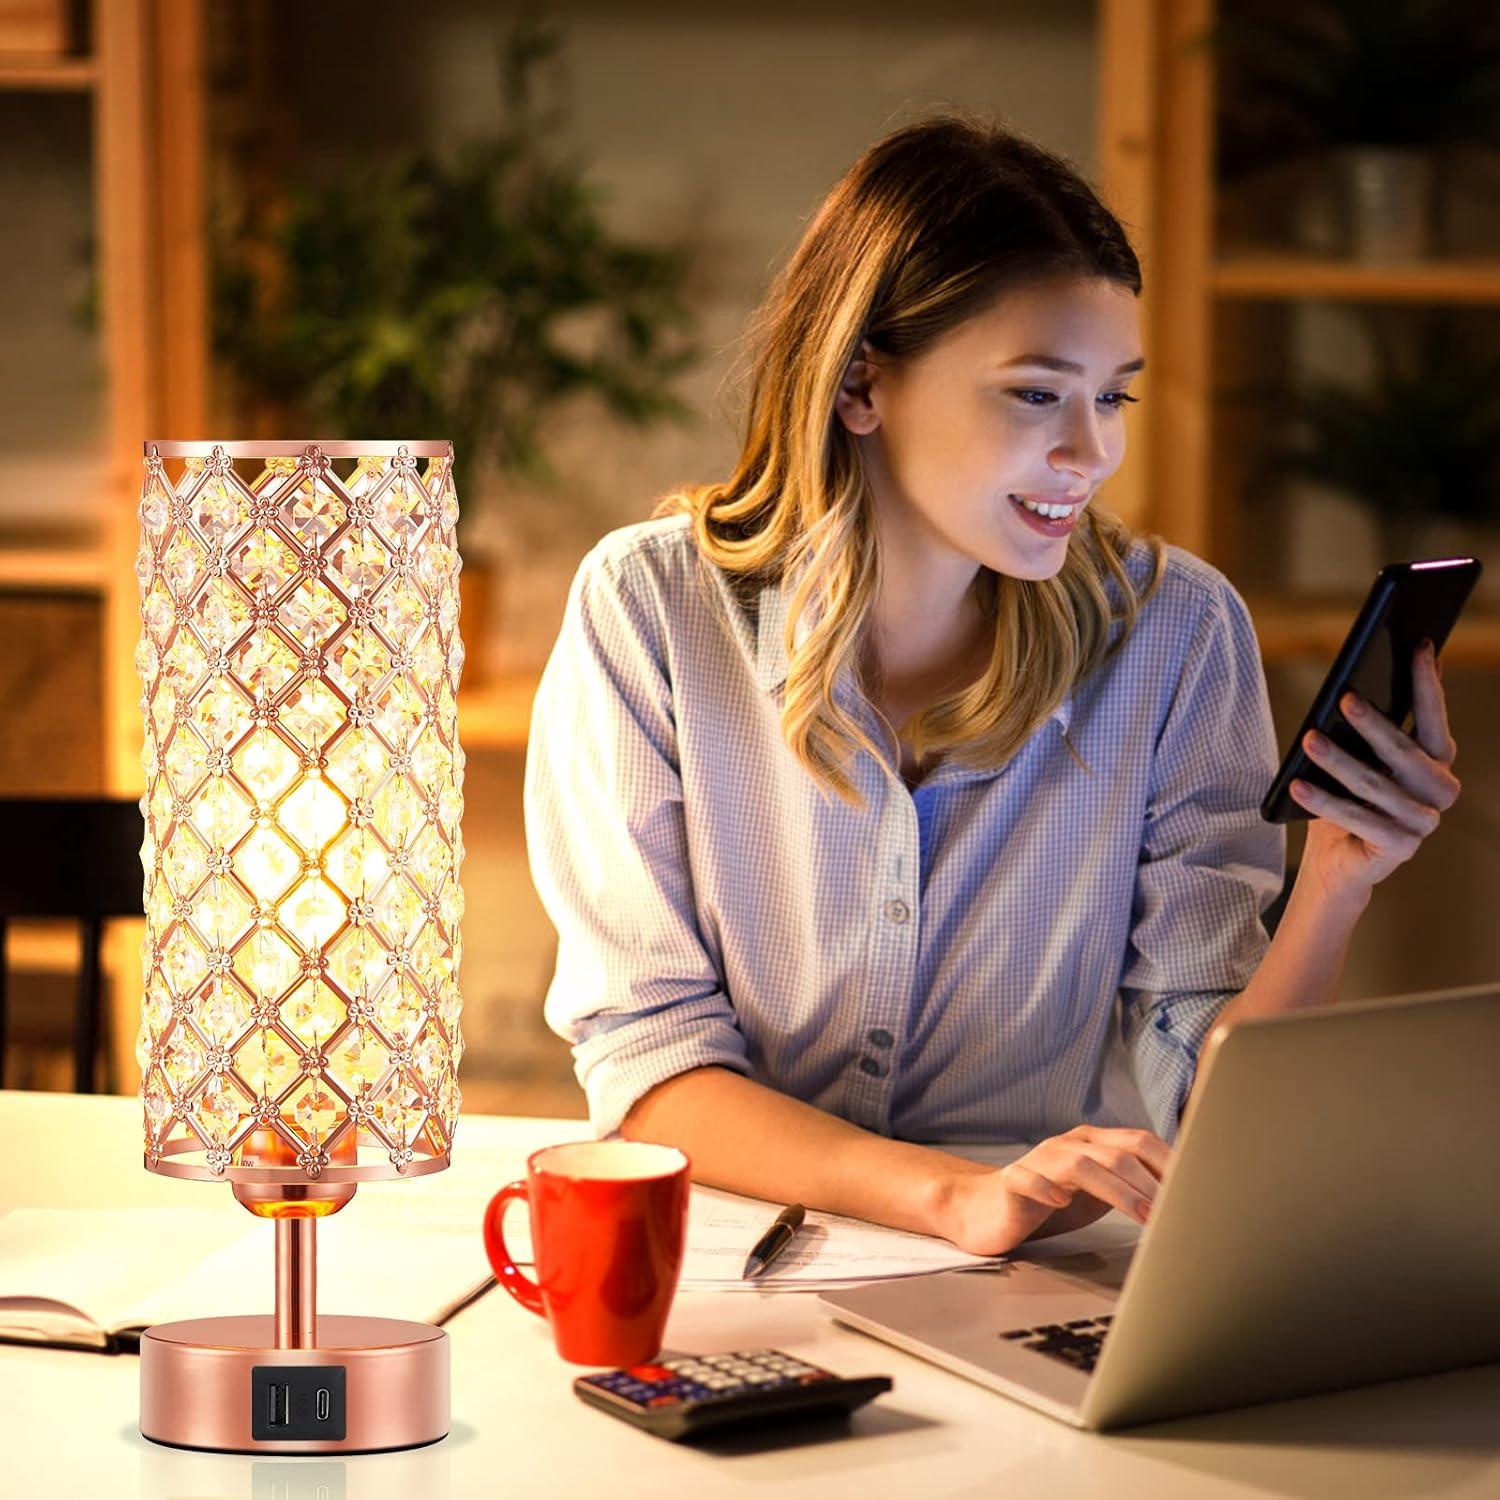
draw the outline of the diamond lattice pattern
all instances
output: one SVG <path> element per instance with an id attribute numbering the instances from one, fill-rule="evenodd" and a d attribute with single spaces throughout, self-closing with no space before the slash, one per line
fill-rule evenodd
<path id="1" fill-rule="evenodd" d="M 146 904 L 145 999 L 138 1042 L 148 1159 L 195 1150 L 216 1174 L 234 1167 L 252 1134 L 256 1153 L 315 1176 L 354 1131 L 362 1163 L 388 1161 L 390 1171 L 448 1151 L 458 1111 L 461 817 L 464 757 L 458 741 L 455 695 L 462 667 L 451 455 L 420 462 L 405 449 L 340 465 L 312 447 L 268 459 L 231 461 L 223 449 L 182 463 L 180 474 L 149 452 L 139 511 L 142 529 L 137 565 L 143 630 L 135 661 L 142 681 Z"/>

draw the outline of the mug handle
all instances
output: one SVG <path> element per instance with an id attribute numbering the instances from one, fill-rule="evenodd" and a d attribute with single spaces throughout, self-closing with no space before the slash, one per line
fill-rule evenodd
<path id="1" fill-rule="evenodd" d="M 494 1195 L 486 1210 L 483 1223 L 483 1234 L 486 1253 L 499 1283 L 521 1305 L 539 1316 L 546 1317 L 539 1285 L 518 1268 L 506 1245 L 503 1224 L 505 1210 L 513 1200 L 529 1201 L 526 1182 L 518 1181 L 507 1185 Z"/>

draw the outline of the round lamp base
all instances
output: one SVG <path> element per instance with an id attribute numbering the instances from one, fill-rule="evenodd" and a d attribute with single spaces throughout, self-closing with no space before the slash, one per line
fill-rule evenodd
<path id="1" fill-rule="evenodd" d="M 172 1446 L 226 1452 L 301 1454 L 374 1452 L 415 1447 L 439 1441 L 449 1430 L 449 1338 L 443 1330 L 426 1324 L 374 1317 L 319 1315 L 316 1347 L 276 1348 L 273 1317 L 258 1315 L 199 1319 L 154 1325 L 141 1336 L 140 1430 L 147 1439 Z"/>

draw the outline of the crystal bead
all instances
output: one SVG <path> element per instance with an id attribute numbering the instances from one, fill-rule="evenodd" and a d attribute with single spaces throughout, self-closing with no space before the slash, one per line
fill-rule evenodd
<path id="1" fill-rule="evenodd" d="M 194 1118 L 205 1136 L 214 1143 L 222 1145 L 236 1133 L 245 1115 L 245 1098 L 229 1079 L 215 1075 L 209 1078 L 195 1102 L 193 1109 Z"/>
<path id="2" fill-rule="evenodd" d="M 169 545 L 162 559 L 162 573 L 173 594 L 180 599 L 186 597 L 192 584 L 203 566 L 204 556 L 201 547 L 185 534 L 179 533 Z"/>
<path id="3" fill-rule="evenodd" d="M 197 1022 L 212 1043 L 226 1044 L 236 1039 L 249 1021 L 249 1005 L 238 986 L 228 981 L 215 981 L 206 987 L 196 1014 Z"/>
<path id="4" fill-rule="evenodd" d="M 371 537 L 360 533 L 352 533 L 340 546 L 333 565 L 349 589 L 361 593 L 370 593 L 386 574 L 388 563 L 387 555 L 383 547 Z"/>
<path id="5" fill-rule="evenodd" d="M 199 1039 L 183 1022 L 179 1022 L 172 1032 L 163 1054 L 162 1065 L 174 1093 L 185 1093 L 205 1068 L 205 1052 Z"/>
<path id="6" fill-rule="evenodd" d="M 344 1006 L 326 985 L 316 981 L 308 981 L 299 985 L 282 1007 L 283 1015 L 300 1040 L 310 1047 L 323 1045 L 344 1022 L 346 1015 Z"/>
<path id="7" fill-rule="evenodd" d="M 236 952 L 233 961 L 234 969 L 254 997 L 267 1001 L 277 1000 L 295 978 L 298 971 L 297 957 L 283 939 L 273 931 L 262 929 L 252 934 Z"/>
<path id="8" fill-rule="evenodd" d="M 422 1019 L 421 998 L 404 984 L 398 984 L 387 989 L 376 1005 L 376 1019 L 384 1032 L 394 1040 L 408 1039 L 414 1034 Z"/>
<path id="9" fill-rule="evenodd" d="M 296 850 L 270 825 L 261 825 L 238 848 L 232 858 L 233 869 L 254 898 L 260 902 L 275 904 L 289 887 L 301 868 L 301 862 Z"/>
<path id="10" fill-rule="evenodd" d="M 300 1065 L 297 1056 L 274 1029 L 262 1028 L 241 1044 L 235 1055 L 235 1069 L 257 1096 L 278 1097 L 300 1074 Z"/>
<path id="11" fill-rule="evenodd" d="M 342 990 L 353 999 L 376 994 L 389 975 L 386 949 L 363 928 L 356 928 L 343 934 L 332 947 L 329 971 Z"/>
<path id="12" fill-rule="evenodd" d="M 286 519 L 297 535 L 318 548 L 343 522 L 343 504 L 322 479 L 305 478 L 297 486 L 291 500 Z"/>
<path id="13" fill-rule="evenodd" d="M 344 704 L 321 680 L 314 679 L 301 685 L 281 708 L 280 723 L 309 753 L 317 754 L 344 721 Z"/>
<path id="14" fill-rule="evenodd" d="M 297 562 L 290 549 L 273 531 L 258 529 L 239 545 L 235 554 L 235 572 L 252 592 L 267 596 L 277 593 L 296 570 Z"/>
<path id="15" fill-rule="evenodd" d="M 234 764 L 241 780 L 261 802 L 272 801 L 293 782 L 300 769 L 297 757 L 278 735 L 267 729 L 260 729 L 234 755 Z"/>
<path id="16" fill-rule="evenodd" d="M 315 1080 L 309 1080 L 294 1097 L 292 1117 L 308 1139 L 324 1140 L 344 1118 L 343 1106 L 337 1097 Z"/>
<path id="17" fill-rule="evenodd" d="M 280 617 L 287 630 L 307 647 L 322 646 L 344 621 L 345 613 L 342 603 L 320 580 L 308 580 L 299 584 L 289 599 L 281 606 Z"/>
<path id="18" fill-rule="evenodd" d="M 349 1094 L 358 1094 L 364 1089 L 374 1087 L 389 1065 L 389 1053 L 369 1029 L 361 1026 L 351 1030 L 329 1054 L 329 1070 Z"/>
<path id="19" fill-rule="evenodd" d="M 194 507 L 194 521 L 201 533 L 211 541 L 218 540 L 235 528 L 239 520 L 240 501 L 237 491 L 220 476 L 208 480 L 200 491 Z"/>
<path id="20" fill-rule="evenodd" d="M 342 831 L 346 822 L 345 802 L 321 776 L 305 775 L 295 788 L 283 799 L 277 814 L 279 825 L 304 852 L 319 851 Z"/>
<path id="21" fill-rule="evenodd" d="M 312 877 L 301 883 L 281 904 L 281 920 L 284 927 L 307 950 L 319 948 L 344 923 L 345 905 L 323 879 Z"/>

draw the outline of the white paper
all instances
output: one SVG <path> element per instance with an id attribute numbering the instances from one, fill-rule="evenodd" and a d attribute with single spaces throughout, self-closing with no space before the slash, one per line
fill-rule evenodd
<path id="1" fill-rule="evenodd" d="M 704 1187 L 694 1188 L 680 1290 L 815 1291 L 862 1282 L 999 1264 L 999 1258 L 971 1255 L 939 1238 L 887 1228 L 852 1218 L 810 1210 L 791 1242 L 760 1276 L 744 1281 L 742 1274 L 749 1251 L 775 1219 L 783 1206 Z"/>

